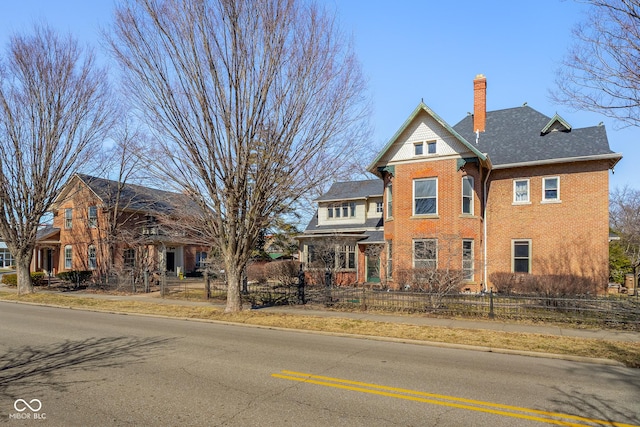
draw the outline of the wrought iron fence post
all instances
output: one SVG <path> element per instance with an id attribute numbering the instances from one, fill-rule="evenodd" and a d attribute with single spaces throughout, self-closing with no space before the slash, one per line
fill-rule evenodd
<path id="1" fill-rule="evenodd" d="M 144 272 L 144 283 L 145 293 L 149 293 L 150 292 L 149 283 L 149 273 L 148 269 L 145 269 Z"/>
<path id="2" fill-rule="evenodd" d="M 297 303 L 302 305 L 306 304 L 305 295 L 305 277 L 302 265 L 301 263 L 300 268 L 298 275 L 297 294 Z"/>
<path id="3" fill-rule="evenodd" d="M 492 319 L 495 317 L 494 310 L 494 309 L 493 290 L 491 289 L 489 294 L 490 300 L 490 305 L 489 318 Z"/>
<path id="4" fill-rule="evenodd" d="M 326 272 L 325 270 L 325 304 L 330 304 L 332 300 L 331 295 L 331 287 L 332 275 L 331 271 L 327 270 Z"/>

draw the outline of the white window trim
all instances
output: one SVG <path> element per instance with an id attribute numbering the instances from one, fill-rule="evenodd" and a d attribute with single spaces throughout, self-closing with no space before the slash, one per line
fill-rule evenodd
<path id="1" fill-rule="evenodd" d="M 88 248 L 87 266 L 89 270 L 93 270 L 97 269 L 97 249 L 95 245 L 90 245 Z M 91 262 L 92 257 L 91 255 L 93 251 L 93 258 L 94 262 L 92 266 Z"/>
<path id="2" fill-rule="evenodd" d="M 462 185 L 461 196 L 462 205 L 461 206 L 461 210 L 463 215 L 474 215 L 474 199 L 475 181 L 473 176 L 466 175 L 468 176 L 463 176 L 461 181 Z M 471 189 L 470 212 L 464 212 L 464 201 L 465 197 L 464 190 L 464 183 L 465 179 L 470 180 L 471 185 Z"/>
<path id="3" fill-rule="evenodd" d="M 64 262 L 65 270 L 69 270 L 73 268 L 73 249 L 71 245 L 66 245 L 64 248 Z M 69 257 L 67 257 L 67 251 L 69 251 Z"/>
<path id="4" fill-rule="evenodd" d="M 413 155 L 416 156 L 424 156 L 425 154 L 425 146 L 423 142 L 418 142 L 413 144 Z M 422 151 L 422 153 L 418 153 L 416 152 L 418 148 L 419 147 L 420 147 Z"/>
<path id="5" fill-rule="evenodd" d="M 426 144 L 426 155 L 436 155 L 437 153 L 437 141 L 435 140 L 429 140 L 431 141 L 426 141 L 425 146 Z M 429 153 L 429 147 L 432 146 L 434 147 L 434 151 L 433 153 Z"/>
<path id="6" fill-rule="evenodd" d="M 73 225 L 73 209 L 71 208 L 65 208 L 64 213 L 64 228 L 67 229 L 72 229 Z M 67 218 L 67 213 L 71 213 L 70 214 Z"/>
<path id="7" fill-rule="evenodd" d="M 463 277 L 463 281 L 468 282 L 473 282 L 475 278 L 475 247 L 473 239 L 463 239 L 462 252 L 462 267 L 463 275 L 466 271 L 464 265 L 465 261 L 464 254 L 464 242 L 471 242 L 471 269 L 470 267 L 471 278 Z"/>
<path id="8" fill-rule="evenodd" d="M 420 267 L 416 267 L 416 253 L 415 244 L 418 242 L 424 242 L 431 241 L 435 242 L 435 269 L 439 268 L 438 267 L 438 258 L 439 250 L 438 239 L 434 238 L 425 238 L 423 239 L 414 239 L 412 242 L 412 246 L 413 268 L 422 268 Z M 418 261 L 426 261 L 426 259 L 421 259 Z"/>
<path id="9" fill-rule="evenodd" d="M 532 239 L 512 239 L 511 244 L 511 272 L 515 274 L 515 242 L 528 242 L 528 250 L 529 248 L 528 257 L 528 273 L 524 273 L 520 272 L 517 274 L 532 274 L 532 252 L 533 254 L 532 245 Z"/>
<path id="10" fill-rule="evenodd" d="M 542 198 L 541 203 L 550 204 L 557 203 L 561 203 L 560 192 L 560 177 L 558 176 L 549 176 L 547 177 L 543 177 L 542 180 Z M 546 195 L 545 190 L 546 189 L 545 182 L 549 179 L 556 179 L 557 181 L 557 198 L 553 199 L 546 199 Z"/>
<path id="11" fill-rule="evenodd" d="M 530 179 L 526 178 L 528 179 L 513 179 L 513 205 L 520 205 L 531 204 L 531 192 Z M 516 183 L 522 181 L 526 181 L 527 183 L 527 200 L 523 201 L 516 201 Z"/>
<path id="12" fill-rule="evenodd" d="M 87 219 L 89 228 L 97 228 L 98 224 L 98 210 L 97 206 L 93 205 L 95 206 L 89 206 L 87 212 Z M 91 210 L 94 209 L 95 211 L 95 216 L 91 216 Z"/>
<path id="13" fill-rule="evenodd" d="M 439 200 L 439 186 L 438 177 L 430 177 L 426 178 L 417 178 L 413 180 L 413 189 L 412 204 L 413 216 L 424 217 L 432 217 L 438 215 L 439 207 L 438 198 Z M 417 181 L 425 181 L 428 180 L 435 180 L 436 185 L 435 204 L 435 212 L 431 213 L 427 213 L 421 214 L 416 213 L 416 202 L 415 185 Z"/>
<path id="14" fill-rule="evenodd" d="M 393 217 L 393 210 L 392 212 L 393 204 L 393 195 L 392 191 L 393 185 L 390 181 L 387 185 L 386 190 L 386 196 L 387 194 L 386 201 L 386 219 L 392 219 Z"/>

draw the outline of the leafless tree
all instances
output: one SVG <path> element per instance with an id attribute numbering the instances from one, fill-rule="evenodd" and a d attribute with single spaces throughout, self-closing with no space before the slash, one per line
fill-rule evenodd
<path id="1" fill-rule="evenodd" d="M 575 108 L 598 112 L 628 125 L 636 126 L 640 125 L 640 38 L 640 2 L 636 0 L 587 0 L 591 7 L 585 21 L 574 29 L 575 43 L 566 55 L 560 68 L 557 72 L 557 91 L 551 95 L 555 101 Z"/>
<path id="2" fill-rule="evenodd" d="M 117 8 L 112 49 L 125 70 L 127 89 L 157 135 L 162 155 L 160 174 L 184 189 L 203 210 L 202 233 L 209 237 L 211 245 L 221 249 L 229 288 L 226 312 L 241 311 L 241 277 L 260 230 L 309 190 L 341 170 L 357 154 L 352 143 L 361 143 L 368 104 L 363 96 L 365 87 L 360 67 L 333 18 L 313 3 L 294 0 L 132 0 Z"/>
<path id="3" fill-rule="evenodd" d="M 95 66 L 93 53 L 78 46 L 74 38 L 60 36 L 46 26 L 35 26 L 32 35 L 12 35 L 4 62 L 0 68 L 0 233 L 16 260 L 19 293 L 28 293 L 33 291 L 29 270 L 41 218 L 46 213 L 61 187 L 77 166 L 85 162 L 93 147 L 101 142 L 110 123 L 110 103 L 106 73 Z"/>
<path id="4" fill-rule="evenodd" d="M 621 189 L 617 189 L 612 193 L 610 203 L 610 220 L 612 229 L 620 236 L 620 244 L 625 254 L 631 262 L 634 272 L 634 286 L 637 293 L 638 285 L 638 275 L 640 268 L 640 190 L 632 189 L 627 186 Z"/>

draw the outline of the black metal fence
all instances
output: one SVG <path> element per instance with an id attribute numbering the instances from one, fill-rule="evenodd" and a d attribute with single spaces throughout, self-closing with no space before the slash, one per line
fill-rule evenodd
<path id="1" fill-rule="evenodd" d="M 443 295 L 420 292 L 377 290 L 359 287 L 290 286 L 248 283 L 243 291 L 243 297 L 246 303 L 254 307 L 295 304 L 306 304 L 321 305 L 335 309 L 420 313 L 448 316 L 546 321 L 573 323 L 640 330 L 640 301 L 637 296 L 617 296 L 557 298 L 538 296 L 505 295 L 492 293 Z M 164 297 L 197 300 L 207 299 L 203 279 L 188 279 L 166 278 L 164 286 L 159 278 L 150 277 L 149 291 L 162 291 Z M 144 292 L 146 288 L 129 276 L 105 278 L 103 284 L 112 290 L 131 292 Z M 209 299 L 225 301 L 228 286 L 222 281 L 211 280 L 209 290 Z"/>

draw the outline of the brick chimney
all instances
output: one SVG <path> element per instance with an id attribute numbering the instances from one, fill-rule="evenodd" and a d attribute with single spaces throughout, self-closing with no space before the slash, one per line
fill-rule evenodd
<path id="1" fill-rule="evenodd" d="M 473 130 L 483 132 L 485 131 L 486 117 L 486 90 L 487 84 L 486 77 L 482 74 L 478 74 L 473 81 L 474 89 L 474 105 Z"/>

